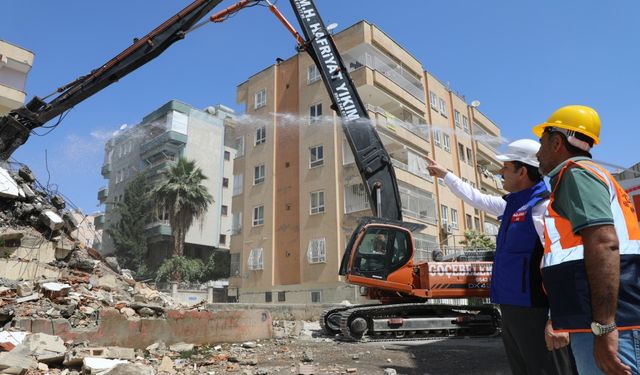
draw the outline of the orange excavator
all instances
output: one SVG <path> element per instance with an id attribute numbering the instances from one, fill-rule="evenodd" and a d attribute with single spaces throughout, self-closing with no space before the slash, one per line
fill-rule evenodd
<path id="1" fill-rule="evenodd" d="M 366 296 L 380 302 L 372 305 L 342 307 L 324 311 L 320 324 L 326 332 L 357 340 L 367 337 L 402 338 L 473 336 L 491 336 L 500 332 L 500 313 L 492 305 L 449 305 L 428 303 L 433 299 L 489 297 L 492 262 L 484 259 L 471 262 L 416 262 L 412 233 L 423 228 L 421 224 L 403 221 L 401 200 L 391 160 L 368 117 L 368 113 L 358 94 L 339 53 L 312 0 L 289 0 L 305 36 L 301 36 L 269 0 L 243 0 L 210 17 L 207 21 L 220 22 L 242 9 L 258 5 L 266 5 L 294 36 L 300 51 L 306 51 L 316 64 L 333 104 L 332 108 L 342 117 L 342 126 L 364 184 L 374 216 L 362 219 L 346 247 L 339 271 L 348 283 L 359 285 Z M 77 104 L 150 61 L 202 23 L 196 24 L 222 0 L 197 0 L 100 67 L 64 86 L 45 98 L 34 97 L 28 104 L 0 117 L 0 158 L 5 160 L 28 139 L 31 132 L 56 117 L 64 118 L 65 113 Z"/>

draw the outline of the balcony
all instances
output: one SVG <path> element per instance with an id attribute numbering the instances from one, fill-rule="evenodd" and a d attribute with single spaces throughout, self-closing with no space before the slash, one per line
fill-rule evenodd
<path id="1" fill-rule="evenodd" d="M 101 168 L 101 175 L 105 178 L 109 178 L 109 177 L 111 170 L 111 164 L 109 163 L 105 163 Z"/>
<path id="2" fill-rule="evenodd" d="M 433 177 L 429 175 L 428 171 L 426 168 L 426 160 L 418 157 L 418 160 L 410 166 L 410 165 L 403 162 L 394 158 L 391 158 L 392 164 L 394 167 L 403 170 L 420 177 L 428 181 L 433 182 Z M 422 160 L 423 164 L 420 163 Z"/>
<path id="3" fill-rule="evenodd" d="M 108 189 L 107 187 L 103 187 L 99 189 L 97 197 L 100 204 L 104 204 L 106 201 L 108 197 Z"/>
<path id="4" fill-rule="evenodd" d="M 22 106 L 25 100 L 26 94 L 22 91 L 6 85 L 0 83 L 0 114 L 4 114 L 4 113 Z"/>
<path id="5" fill-rule="evenodd" d="M 106 220 L 106 218 L 104 214 L 100 214 L 94 218 L 94 226 L 96 230 L 100 230 L 104 229 L 104 225 Z"/>
<path id="6" fill-rule="evenodd" d="M 365 108 L 369 111 L 383 117 L 386 122 L 386 127 L 397 133 L 398 127 L 406 130 L 425 141 L 429 142 L 429 127 L 421 117 L 415 115 L 419 123 L 415 124 L 404 121 L 401 120 L 392 113 L 386 110 L 382 107 L 367 103 Z"/>
<path id="7" fill-rule="evenodd" d="M 417 99 L 423 103 L 425 103 L 424 87 L 419 79 L 402 65 L 398 63 L 370 44 L 360 44 L 342 55 L 349 72 L 359 69 L 363 67 L 367 67 L 387 78 Z"/>
<path id="8" fill-rule="evenodd" d="M 171 228 L 167 221 L 159 221 L 147 225 L 145 229 L 145 235 L 150 243 L 151 242 L 162 240 L 166 239 L 172 235 Z"/>
<path id="9" fill-rule="evenodd" d="M 163 151 L 168 151 L 172 153 L 175 153 L 187 143 L 187 135 L 173 131 L 167 131 L 144 143 L 140 147 L 140 156 L 144 159 L 152 153 L 155 153 Z"/>

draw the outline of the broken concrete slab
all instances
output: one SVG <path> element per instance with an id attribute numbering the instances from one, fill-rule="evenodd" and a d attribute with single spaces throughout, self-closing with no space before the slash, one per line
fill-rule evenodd
<path id="1" fill-rule="evenodd" d="M 20 188 L 16 182 L 6 169 L 0 167 L 0 197 L 11 198 L 16 199 L 20 197 Z"/>
<path id="2" fill-rule="evenodd" d="M 18 176 L 22 178 L 25 182 L 30 183 L 32 183 L 36 181 L 36 179 L 31 170 L 25 165 L 22 165 L 18 171 Z"/>
<path id="3" fill-rule="evenodd" d="M 98 358 L 93 358 L 89 357 L 83 359 L 83 373 L 92 375 L 101 373 L 111 369 L 115 367 L 116 365 L 130 363 L 125 360 L 112 359 Z"/>
<path id="4" fill-rule="evenodd" d="M 101 277 L 93 276 L 90 279 L 90 283 L 95 287 L 109 291 L 116 290 L 123 287 L 123 285 L 116 276 L 111 274 L 108 274 Z"/>
<path id="5" fill-rule="evenodd" d="M 173 361 L 167 356 L 164 356 L 158 368 L 158 372 L 160 373 L 164 373 L 175 374 L 176 372 Z"/>
<path id="6" fill-rule="evenodd" d="M 3 228 L 0 232 L 0 240 L 4 243 L 12 241 L 21 240 L 24 236 L 26 231 L 22 230 L 18 230 L 9 228 Z"/>
<path id="7" fill-rule="evenodd" d="M 152 367 L 146 366 L 142 364 L 118 364 L 111 369 L 104 372 L 99 373 L 99 375 L 155 375 L 155 372 Z"/>
<path id="8" fill-rule="evenodd" d="M 78 366 L 83 363 L 83 359 L 88 357 L 95 358 L 118 359 L 131 361 L 135 360 L 135 351 L 133 348 L 113 347 L 95 347 L 91 348 L 76 348 L 66 353 L 63 365 L 66 366 Z"/>
<path id="9" fill-rule="evenodd" d="M 40 298 L 40 294 L 39 293 L 35 293 L 28 296 L 17 298 L 15 299 L 15 303 L 19 304 L 22 303 L 26 302 L 35 301 L 39 299 Z"/>
<path id="10" fill-rule="evenodd" d="M 71 287 L 69 284 L 54 282 L 48 282 L 41 285 L 41 290 L 44 296 L 50 299 L 53 299 L 66 296 L 70 293 Z"/>
<path id="11" fill-rule="evenodd" d="M 29 370 L 36 369 L 38 364 L 38 362 L 29 356 L 24 352 L 15 349 L 9 352 L 4 352 L 0 353 L 0 373 L 5 374 L 12 374 L 19 375 Z"/>
<path id="12" fill-rule="evenodd" d="M 7 342 L 11 343 L 16 346 L 22 343 L 26 336 L 30 334 L 29 332 L 19 331 L 0 331 L 0 342 Z"/>
<path id="13" fill-rule="evenodd" d="M 71 252 L 77 248 L 77 242 L 69 239 L 63 235 L 60 240 L 55 243 L 55 259 L 60 260 L 66 259 Z"/>
<path id="14" fill-rule="evenodd" d="M 67 350 L 63 340 L 59 337 L 43 333 L 34 333 L 25 337 L 22 343 L 16 347 L 16 350 L 20 349 L 24 347 L 29 355 L 37 359 L 37 361 L 45 363 L 61 363 Z"/>
<path id="15" fill-rule="evenodd" d="M 64 223 L 63 219 L 57 214 L 51 210 L 44 210 L 39 216 L 40 221 L 46 226 L 50 229 L 55 231 L 60 229 L 63 227 Z"/>
<path id="16" fill-rule="evenodd" d="M 27 282 L 21 282 L 17 284 L 16 288 L 16 292 L 19 297 L 24 297 L 33 294 L 33 286 L 31 283 Z"/>
<path id="17" fill-rule="evenodd" d="M 176 344 L 170 345 L 169 349 L 172 351 L 180 353 L 183 352 L 193 351 L 194 347 L 194 344 L 191 344 L 182 342 Z"/>
<path id="18" fill-rule="evenodd" d="M 28 184 L 24 183 L 22 184 L 20 184 L 20 188 L 24 194 L 27 201 L 32 201 L 36 196 L 35 192 L 31 188 Z"/>
<path id="19" fill-rule="evenodd" d="M 59 278 L 61 275 L 61 269 L 47 265 L 37 261 L 33 261 L 27 262 L 14 259 L 0 259 L 0 278 L 11 280 L 34 280 L 42 278 Z"/>
<path id="20" fill-rule="evenodd" d="M 53 195 L 50 199 L 51 204 L 57 209 L 60 210 L 64 209 L 66 205 L 65 201 L 61 196 L 56 194 L 57 195 Z"/>

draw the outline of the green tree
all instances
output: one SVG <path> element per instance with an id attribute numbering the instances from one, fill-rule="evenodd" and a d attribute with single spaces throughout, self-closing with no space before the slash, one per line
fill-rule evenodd
<path id="1" fill-rule="evenodd" d="M 183 256 L 175 256 L 166 259 L 159 268 L 156 274 L 156 281 L 170 281 L 174 282 L 183 281 L 193 282 L 201 280 L 205 267 L 202 261 L 198 259 L 187 258 Z"/>
<path id="2" fill-rule="evenodd" d="M 202 183 L 206 178 L 201 169 L 197 167 L 195 162 L 180 157 L 177 162 L 167 171 L 166 181 L 155 188 L 152 194 L 159 207 L 164 207 L 168 215 L 174 241 L 173 256 L 182 256 L 184 252 L 185 237 L 188 230 L 196 220 L 200 219 L 200 226 L 208 207 L 214 200 Z"/>
<path id="3" fill-rule="evenodd" d="M 146 268 L 145 259 L 147 252 L 147 246 L 145 233 L 145 227 L 148 216 L 151 211 L 152 206 L 146 174 L 140 174 L 128 183 L 125 188 L 122 200 L 116 203 L 114 212 L 119 218 L 115 225 L 106 230 L 114 244 L 116 256 L 120 265 L 124 268 L 130 269 L 141 275 L 146 274 Z"/>
<path id="4" fill-rule="evenodd" d="M 228 278 L 230 274 L 230 255 L 229 251 L 219 250 L 210 255 L 206 263 L 204 263 L 204 267 L 203 274 L 201 278 L 201 281 L 217 280 L 220 279 Z"/>
<path id="5" fill-rule="evenodd" d="M 469 230 L 464 231 L 464 240 L 460 241 L 460 244 L 464 245 L 465 249 L 474 250 L 495 250 L 495 244 L 492 238 L 484 234 L 475 231 Z"/>

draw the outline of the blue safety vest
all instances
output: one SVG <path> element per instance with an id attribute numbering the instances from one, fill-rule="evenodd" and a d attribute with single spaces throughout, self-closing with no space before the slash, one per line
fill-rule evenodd
<path id="1" fill-rule="evenodd" d="M 548 307 L 548 302 L 542 286 L 540 264 L 544 249 L 532 220 L 532 211 L 534 207 L 550 196 L 544 181 L 541 181 L 535 185 L 527 189 L 515 193 L 511 193 L 503 197 L 507 203 L 503 215 L 499 217 L 501 222 L 497 238 L 496 251 L 492 272 L 491 291 L 491 299 L 492 303 L 531 307 Z"/>

